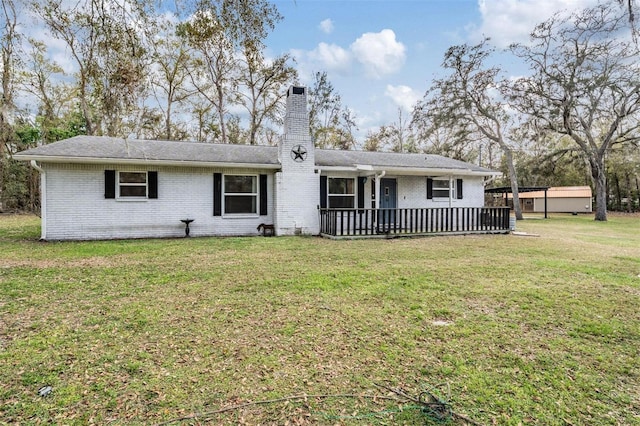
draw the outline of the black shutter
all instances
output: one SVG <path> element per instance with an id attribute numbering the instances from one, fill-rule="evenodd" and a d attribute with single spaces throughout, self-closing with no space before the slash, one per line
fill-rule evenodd
<path id="1" fill-rule="evenodd" d="M 260 216 L 264 216 L 268 214 L 267 203 L 267 175 L 261 174 L 259 181 L 259 190 Z"/>
<path id="2" fill-rule="evenodd" d="M 328 183 L 327 176 L 320 176 L 320 207 L 323 208 L 327 208 L 327 187 Z"/>
<path id="3" fill-rule="evenodd" d="M 151 199 L 157 199 L 158 197 L 158 175 L 157 171 L 150 171 L 147 173 L 148 185 L 148 198 Z"/>
<path id="4" fill-rule="evenodd" d="M 214 177 L 213 181 L 214 185 L 213 202 L 213 216 L 222 216 L 222 173 L 214 173 L 213 177 Z"/>
<path id="5" fill-rule="evenodd" d="M 427 199 L 433 199 L 433 179 L 431 178 L 427 178 Z"/>
<path id="6" fill-rule="evenodd" d="M 463 199 L 463 179 L 457 179 L 456 182 L 456 198 L 459 199 Z"/>
<path id="7" fill-rule="evenodd" d="M 360 209 L 364 208 L 365 194 L 365 185 L 367 178 L 365 177 L 358 177 L 357 200 L 357 207 Z"/>
<path id="8" fill-rule="evenodd" d="M 115 170 L 105 170 L 104 175 L 105 173 L 105 182 L 104 195 L 105 199 L 115 199 L 116 191 L 116 186 L 115 177 L 116 175 Z"/>

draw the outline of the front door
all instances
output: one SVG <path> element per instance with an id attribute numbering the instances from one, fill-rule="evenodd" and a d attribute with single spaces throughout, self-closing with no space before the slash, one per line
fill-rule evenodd
<path id="1" fill-rule="evenodd" d="M 395 210 L 397 207 L 397 183 L 395 179 L 381 179 L 380 190 L 380 209 L 393 209 L 391 210 L 381 210 L 380 222 L 385 224 L 394 223 L 395 221 Z"/>

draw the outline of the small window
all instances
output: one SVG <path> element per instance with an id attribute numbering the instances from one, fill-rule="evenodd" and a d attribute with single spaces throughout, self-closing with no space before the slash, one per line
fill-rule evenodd
<path id="1" fill-rule="evenodd" d="M 147 198 L 147 172 L 118 172 L 118 196 L 121 198 Z"/>
<path id="2" fill-rule="evenodd" d="M 254 175 L 224 175 L 224 214 L 257 214 L 258 194 L 258 178 Z"/>
<path id="3" fill-rule="evenodd" d="M 433 179 L 433 198 L 445 198 L 449 199 L 449 197 L 455 200 L 455 186 L 450 186 L 450 180 L 441 180 Z"/>
<path id="4" fill-rule="evenodd" d="M 353 178 L 328 178 L 328 208 L 354 208 L 355 204 L 355 183 Z"/>

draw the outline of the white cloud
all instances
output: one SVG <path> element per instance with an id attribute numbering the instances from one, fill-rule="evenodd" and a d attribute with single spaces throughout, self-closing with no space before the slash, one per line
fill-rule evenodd
<path id="1" fill-rule="evenodd" d="M 558 12 L 570 12 L 595 5 L 599 0 L 478 0 L 478 5 L 482 21 L 479 27 L 470 28 L 470 37 L 474 42 L 484 37 L 490 37 L 493 43 L 499 47 L 505 47 L 514 42 L 526 43 L 531 32 L 537 24 L 546 20 Z"/>
<path id="2" fill-rule="evenodd" d="M 415 103 L 419 100 L 420 96 L 411 87 L 403 85 L 396 86 L 390 85 L 386 85 L 385 96 L 391 98 L 394 103 L 401 108 L 406 112 L 411 112 Z"/>
<path id="3" fill-rule="evenodd" d="M 322 66 L 324 70 L 343 72 L 348 69 L 351 61 L 351 56 L 349 52 L 340 46 L 334 44 L 320 43 L 315 49 L 307 53 L 308 58 L 314 62 Z"/>
<path id="4" fill-rule="evenodd" d="M 377 78 L 397 72 L 404 65 L 406 48 L 402 43 L 397 41 L 394 31 L 389 29 L 385 29 L 377 33 L 365 33 L 351 44 L 350 48 L 354 56 L 365 68 L 365 73 L 370 77 Z"/>
<path id="5" fill-rule="evenodd" d="M 327 34 L 333 33 L 334 25 L 331 19 L 326 19 L 322 21 L 321 21 L 319 25 L 319 29 L 323 32 Z"/>

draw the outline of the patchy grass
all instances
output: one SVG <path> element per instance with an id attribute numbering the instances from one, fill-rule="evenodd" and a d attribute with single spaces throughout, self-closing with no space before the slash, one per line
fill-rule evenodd
<path id="1" fill-rule="evenodd" d="M 302 237 L 260 238 L 206 238 L 57 243 L 40 243 L 37 217 L 0 216 L 0 423 L 150 424 L 188 417 L 173 424 L 436 424 L 413 404 L 401 404 L 372 395 L 392 396 L 373 382 L 403 389 L 415 397 L 425 388 L 447 400 L 453 410 L 484 424 L 612 424 L 640 424 L 640 219 L 612 216 L 607 223 L 595 223 L 590 216 L 555 216 L 549 220 L 518 221 L 518 230 L 541 235 L 537 238 L 500 235 L 364 241 L 334 241 Z M 279 402 L 251 405 L 218 414 L 211 413 L 226 406 L 273 399 Z M 48 397 L 38 396 L 38 390 L 48 384 L 54 389 Z M 365 395 L 359 398 L 338 396 L 345 394 Z M 292 398 L 304 394 L 323 397 Z M 465 424 L 454 417 L 449 424 Z"/>

